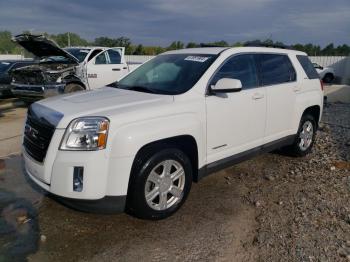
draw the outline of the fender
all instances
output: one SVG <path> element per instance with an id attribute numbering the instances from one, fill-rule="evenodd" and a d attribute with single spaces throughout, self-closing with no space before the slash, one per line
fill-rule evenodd
<path id="1" fill-rule="evenodd" d="M 317 118 L 317 122 L 319 122 L 321 118 L 322 114 L 323 104 L 323 96 L 319 91 L 311 90 L 313 91 L 304 92 L 297 96 L 296 101 L 296 106 L 297 104 L 296 110 L 296 114 L 294 114 L 293 125 L 294 134 L 295 133 L 297 133 L 299 126 L 301 117 L 306 109 L 312 106 L 319 106 L 320 108 L 320 115 L 318 120 Z"/>
<path id="2" fill-rule="evenodd" d="M 159 117 L 152 119 L 148 119 L 128 124 L 120 127 L 114 133 L 109 135 L 109 139 L 112 138 L 110 155 L 112 158 L 117 157 L 126 157 L 135 156 L 139 149 L 141 149 L 144 145 L 164 139 L 184 135 L 189 135 L 194 138 L 198 146 L 198 158 L 202 160 L 204 157 L 204 149 L 202 148 L 205 141 L 205 135 L 203 131 L 205 128 L 205 123 L 200 121 L 195 114 L 186 113 L 163 117 Z"/>
<path id="3" fill-rule="evenodd" d="M 202 132 L 205 130 L 205 123 L 203 123 L 197 118 L 195 114 L 188 113 L 184 114 L 175 115 L 146 120 L 128 124 L 117 129 L 117 131 L 109 135 L 109 139 L 111 139 L 109 156 L 109 172 L 108 177 L 107 192 L 115 191 L 116 188 L 125 190 L 125 194 L 127 191 L 132 164 L 137 153 L 142 147 L 150 143 L 164 139 L 184 135 L 190 135 L 195 139 L 198 149 L 198 163 L 199 167 L 203 165 L 205 155 L 205 151 L 204 147 L 205 143 L 205 133 Z M 119 173 L 115 173 L 117 169 Z"/>

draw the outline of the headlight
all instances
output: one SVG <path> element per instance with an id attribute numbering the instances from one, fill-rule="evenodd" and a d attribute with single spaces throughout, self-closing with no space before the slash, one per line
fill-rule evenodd
<path id="1" fill-rule="evenodd" d="M 109 126 L 109 119 L 102 117 L 82 117 L 72 121 L 66 130 L 65 134 L 62 140 L 60 148 L 62 150 L 74 150 L 87 151 L 100 150 L 106 148 L 107 138 Z"/>

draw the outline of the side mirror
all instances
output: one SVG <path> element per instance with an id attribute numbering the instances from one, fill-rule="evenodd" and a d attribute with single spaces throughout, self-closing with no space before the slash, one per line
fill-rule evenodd
<path id="1" fill-rule="evenodd" d="M 237 79 L 223 78 L 219 80 L 218 80 L 216 84 L 211 86 L 211 92 L 214 93 L 223 93 L 234 92 L 238 92 L 242 90 L 242 85 L 241 81 Z"/>

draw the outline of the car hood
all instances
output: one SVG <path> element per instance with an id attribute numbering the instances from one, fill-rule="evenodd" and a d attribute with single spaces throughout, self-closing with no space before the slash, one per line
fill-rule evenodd
<path id="1" fill-rule="evenodd" d="M 43 58 L 51 56 L 61 56 L 66 58 L 73 62 L 78 64 L 80 62 L 77 58 L 58 46 L 55 42 L 46 38 L 42 35 L 21 34 L 21 35 L 14 36 L 13 41 L 20 45 L 29 52 L 40 58 Z"/>
<path id="2" fill-rule="evenodd" d="M 83 91 L 71 94 L 54 97 L 42 100 L 32 105 L 32 109 L 35 110 L 38 115 L 48 120 L 53 119 L 52 123 L 58 128 L 65 128 L 68 126 L 69 122 L 78 117 L 87 116 L 102 116 L 110 118 L 113 118 L 117 115 L 124 115 L 133 111 L 144 111 L 148 108 L 166 104 L 174 101 L 173 96 L 167 95 L 161 95 L 139 92 L 120 89 L 109 87 L 106 87 L 91 91 Z M 61 116 L 58 118 L 55 116 Z"/>

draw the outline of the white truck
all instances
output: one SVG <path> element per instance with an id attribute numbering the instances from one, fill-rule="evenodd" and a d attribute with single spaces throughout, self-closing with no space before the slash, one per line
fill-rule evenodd
<path id="1" fill-rule="evenodd" d="M 258 154 L 283 147 L 294 156 L 304 156 L 310 152 L 313 145 L 323 106 L 323 86 L 312 64 L 305 53 L 284 49 L 257 47 L 240 47 L 236 48 L 199 48 L 170 51 L 155 57 L 124 77 L 113 87 L 107 87 L 89 92 L 80 92 L 65 96 L 46 99 L 32 104 L 28 111 L 23 140 L 23 154 L 26 172 L 33 181 L 65 203 L 79 209 L 101 212 L 124 211 L 143 219 L 161 219 L 169 216 L 179 209 L 187 197 L 193 181 L 198 181 L 209 174 Z"/>
<path id="2" fill-rule="evenodd" d="M 72 47 L 61 49 L 57 44 L 41 35 L 37 36 L 35 35 L 23 34 L 15 37 L 14 41 L 41 60 L 38 64 L 17 69 L 11 72 L 12 78 L 12 92 L 15 96 L 26 99 L 34 99 L 43 98 L 63 93 L 68 93 L 83 90 L 90 90 L 105 86 L 118 80 L 129 72 L 130 69 L 125 60 L 125 47 L 119 47 L 110 48 L 102 47 Z"/>

